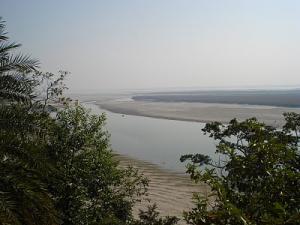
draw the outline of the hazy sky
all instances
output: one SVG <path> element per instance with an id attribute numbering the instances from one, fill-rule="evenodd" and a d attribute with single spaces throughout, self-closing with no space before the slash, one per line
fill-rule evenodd
<path id="1" fill-rule="evenodd" d="M 148 0 L 77 0 L 0 0 L 0 14 L 6 22 L 10 38 L 23 44 L 22 51 L 30 54 L 41 61 L 41 70 L 49 71 L 67 70 L 71 72 L 68 83 L 72 90 L 83 90 L 92 89 L 96 90 L 117 89 L 177 87 L 218 86 L 291 85 L 300 84 L 300 0 Z"/>

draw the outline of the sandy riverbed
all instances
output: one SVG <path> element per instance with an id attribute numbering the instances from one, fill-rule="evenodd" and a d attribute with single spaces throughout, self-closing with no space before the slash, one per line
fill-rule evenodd
<path id="1" fill-rule="evenodd" d="M 195 192 L 202 194 L 204 196 L 208 196 L 208 187 L 204 184 L 195 184 L 190 180 L 189 176 L 168 171 L 160 169 L 158 166 L 142 161 L 130 158 L 130 157 L 118 155 L 116 157 L 120 162 L 122 166 L 126 166 L 130 165 L 138 169 L 143 175 L 149 179 L 149 183 L 148 196 L 145 196 L 143 200 L 134 207 L 134 215 L 137 216 L 140 209 L 145 210 L 148 205 L 157 204 L 157 210 L 160 212 L 161 216 L 176 216 L 181 217 L 183 211 L 187 211 L 193 207 L 192 197 Z M 183 220 L 178 224 L 185 224 Z"/>

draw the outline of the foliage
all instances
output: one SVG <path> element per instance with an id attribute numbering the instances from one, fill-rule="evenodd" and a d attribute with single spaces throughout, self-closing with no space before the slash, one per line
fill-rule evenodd
<path id="1" fill-rule="evenodd" d="M 211 189 L 211 194 L 210 199 L 206 199 L 198 195 L 195 197 L 196 205 L 192 211 L 185 213 L 185 219 L 190 224 L 241 224 L 245 225 L 276 224 L 280 225 L 285 224 L 299 224 L 300 218 L 300 166 L 299 143 L 298 135 L 299 131 L 300 115 L 295 113 L 285 113 L 286 125 L 281 129 L 277 129 L 259 122 L 254 118 L 241 122 L 234 119 L 226 126 L 217 122 L 207 124 L 203 130 L 206 134 L 218 141 L 216 153 L 221 155 L 223 160 L 217 163 L 213 162 L 209 157 L 199 154 L 182 156 L 181 161 L 188 160 L 192 161 L 187 166 L 187 171 L 194 181 L 207 183 Z"/>
<path id="2" fill-rule="evenodd" d="M 103 129 L 105 118 L 103 115 L 99 116 L 91 115 L 81 106 L 74 107 L 69 107 L 57 113 L 56 120 L 56 125 L 52 132 L 54 134 L 51 138 L 48 148 L 49 156 L 60 170 L 60 180 L 50 181 L 50 188 L 56 199 L 56 206 L 59 211 L 63 212 L 63 218 L 64 224 L 100 224 L 108 218 L 116 222 L 125 222 L 131 219 L 131 208 L 139 196 L 144 193 L 146 182 L 133 168 L 124 169 L 118 168 L 118 162 L 113 158 L 113 154 L 109 148 L 108 135 Z"/>
<path id="3" fill-rule="evenodd" d="M 42 114 L 37 113 L 33 114 L 29 113 L 25 107 L 18 105 L 1 105 L 0 110 L 0 224 L 36 224 L 37 220 L 41 224 L 59 224 L 58 214 L 50 194 L 47 190 L 47 184 L 44 179 L 53 172 L 53 167 L 46 159 L 44 153 L 44 149 L 46 145 L 45 138 L 44 126 L 51 119 Z"/>
<path id="4" fill-rule="evenodd" d="M 160 218 L 159 216 L 159 212 L 157 212 L 157 207 L 155 203 L 154 205 L 148 206 L 147 211 L 140 210 L 139 216 L 139 220 L 135 220 L 131 225 L 175 225 L 180 220 L 176 217 L 172 216 L 168 216 L 164 218 Z"/>
<path id="5" fill-rule="evenodd" d="M 1 106 L 0 153 L 1 158 L 0 199 L 1 203 L 0 224 L 36 224 L 37 220 L 41 224 L 104 224 L 108 220 L 117 224 L 123 224 L 132 219 L 131 210 L 133 205 L 145 191 L 147 181 L 132 168 L 122 169 L 114 158 L 109 146 L 108 135 L 103 129 L 105 116 L 90 115 L 82 106 L 68 107 L 58 112 L 54 119 L 43 111 L 28 111 L 28 107 L 17 105 Z"/>

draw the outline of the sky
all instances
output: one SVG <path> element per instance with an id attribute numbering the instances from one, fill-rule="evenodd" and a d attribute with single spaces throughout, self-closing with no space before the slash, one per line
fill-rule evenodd
<path id="1" fill-rule="evenodd" d="M 12 41 L 16 41 L 22 44 L 21 51 L 40 60 L 40 70 L 55 73 L 60 70 L 66 70 L 70 72 L 67 83 L 71 90 L 75 91 L 96 90 L 94 91 L 137 89 L 215 87 L 248 87 L 300 85 L 300 1 L 296 0 L 105 0 L 0 0 L 0 14 L 6 22 L 8 34 Z"/>

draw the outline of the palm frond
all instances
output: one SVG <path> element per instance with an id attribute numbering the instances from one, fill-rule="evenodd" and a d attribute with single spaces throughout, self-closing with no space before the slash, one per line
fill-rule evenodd
<path id="1" fill-rule="evenodd" d="M 16 211 L 16 205 L 8 196 L 9 193 L 1 191 L 0 192 L 0 219 L 1 223 L 6 224 L 14 224 L 18 225 L 21 224 L 17 217 Z"/>
<path id="2" fill-rule="evenodd" d="M 9 51 L 14 50 L 17 48 L 18 48 L 22 45 L 14 42 L 11 43 L 2 43 L 0 46 L 0 57 L 2 58 L 3 56 L 7 56 L 9 55 Z"/>
<path id="3" fill-rule="evenodd" d="M 38 60 L 32 59 L 27 55 L 19 54 L 15 56 L 13 55 L 12 55 L 6 60 L 0 61 L 0 74 L 9 71 L 22 71 L 20 72 L 29 71 L 35 71 L 38 66 L 39 63 Z"/>
<path id="4" fill-rule="evenodd" d="M 1 217 L 9 221 L 15 221 L 15 223 L 7 223 L 10 224 L 34 224 L 38 221 L 42 224 L 58 224 L 58 216 L 54 206 L 54 203 L 46 189 L 45 184 L 40 177 L 33 173 L 21 164 L 11 161 L 1 165 L 0 191 L 3 193 L 2 202 Z"/>
<path id="5" fill-rule="evenodd" d="M 5 32 L 5 21 L 2 20 L 2 17 L 0 17 L 0 42 L 3 41 L 7 40 L 9 38 L 5 35 L 7 35 L 7 32 Z"/>
<path id="6" fill-rule="evenodd" d="M 26 79 L 22 77 L 14 75 L 3 75 L 5 76 L 0 76 L 0 98 L 8 100 L 23 102 L 27 102 L 30 100 L 30 96 L 32 93 L 32 89 L 31 80 Z"/>

